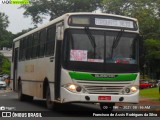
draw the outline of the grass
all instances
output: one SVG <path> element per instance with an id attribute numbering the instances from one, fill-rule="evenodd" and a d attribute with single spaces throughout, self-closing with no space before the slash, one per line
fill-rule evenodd
<path id="1" fill-rule="evenodd" d="M 158 100 L 160 99 L 159 88 L 157 87 L 155 88 L 151 88 L 141 89 L 140 92 L 140 96 L 143 97 L 148 98 L 152 98 Z"/>

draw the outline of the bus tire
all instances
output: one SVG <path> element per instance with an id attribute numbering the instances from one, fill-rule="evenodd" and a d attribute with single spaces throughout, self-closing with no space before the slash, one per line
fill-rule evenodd
<path id="1" fill-rule="evenodd" d="M 48 84 L 46 91 L 46 105 L 48 109 L 53 110 L 54 104 L 51 100 L 51 97 L 49 85 Z"/>
<path id="2" fill-rule="evenodd" d="M 24 101 L 25 100 L 25 96 L 22 92 L 22 85 L 21 80 L 18 84 L 18 98 L 20 101 Z"/>
<path id="3" fill-rule="evenodd" d="M 113 106 L 115 106 L 115 103 L 100 103 L 100 107 L 102 111 L 108 112 L 112 112 L 113 110 Z"/>

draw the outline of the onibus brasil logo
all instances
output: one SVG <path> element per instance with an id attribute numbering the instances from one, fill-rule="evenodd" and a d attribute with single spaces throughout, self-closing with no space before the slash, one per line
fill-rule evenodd
<path id="1" fill-rule="evenodd" d="M 29 0 L 0 0 L 0 4 L 29 4 Z"/>

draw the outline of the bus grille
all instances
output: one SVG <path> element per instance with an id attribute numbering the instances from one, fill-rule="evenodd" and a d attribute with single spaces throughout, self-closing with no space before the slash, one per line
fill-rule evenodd
<path id="1" fill-rule="evenodd" d="M 78 84 L 82 87 L 90 94 L 120 94 L 121 92 L 125 87 L 130 85 L 130 83 L 131 85 L 133 81 L 117 81 L 119 82 L 115 81 L 114 82 L 112 81 L 88 81 L 76 80 Z"/>

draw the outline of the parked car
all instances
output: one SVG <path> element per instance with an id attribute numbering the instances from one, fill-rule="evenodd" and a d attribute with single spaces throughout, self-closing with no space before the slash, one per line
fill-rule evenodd
<path id="1" fill-rule="evenodd" d="M 157 80 L 157 86 L 160 86 L 160 80 Z"/>
<path id="2" fill-rule="evenodd" d="M 7 85 L 4 78 L 2 77 L 0 77 L 0 89 L 3 89 L 1 88 L 6 89 Z"/>
<path id="3" fill-rule="evenodd" d="M 148 82 L 150 83 L 152 88 L 155 87 L 157 87 L 156 81 L 152 81 Z"/>
<path id="4" fill-rule="evenodd" d="M 156 81 L 158 82 L 157 85 L 159 89 L 159 95 L 160 93 L 160 80 Z"/>
<path id="5" fill-rule="evenodd" d="M 152 87 L 152 84 L 147 81 L 143 81 L 145 80 L 141 81 L 140 82 L 139 88 L 141 89 L 148 88 Z"/>

